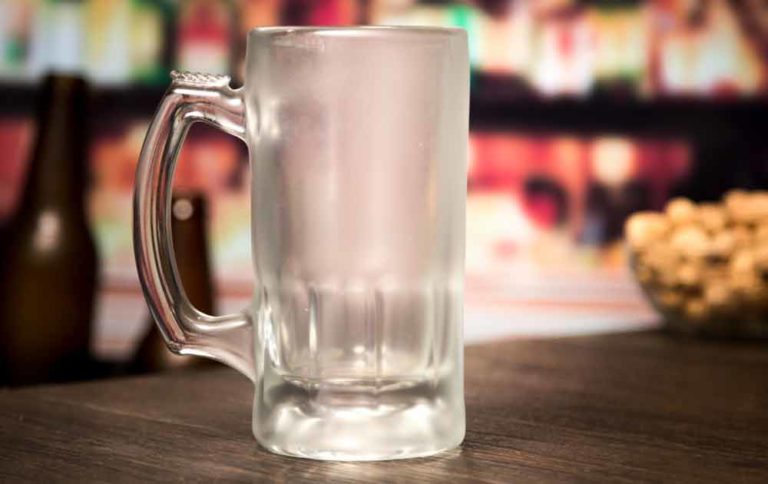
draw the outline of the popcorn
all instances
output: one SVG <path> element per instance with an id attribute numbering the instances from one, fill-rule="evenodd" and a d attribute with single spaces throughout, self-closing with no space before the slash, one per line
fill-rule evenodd
<path id="1" fill-rule="evenodd" d="M 647 247 L 647 249 L 640 253 L 639 257 L 643 261 L 643 265 L 650 269 L 656 273 L 670 273 L 674 272 L 674 268 L 682 260 L 680 254 L 668 244 L 660 244 L 656 243 Z"/>
<path id="2" fill-rule="evenodd" d="M 703 292 L 704 299 L 706 303 L 713 311 L 724 312 L 736 305 L 736 297 L 732 288 L 726 283 L 718 280 L 708 284 L 705 288 Z"/>
<path id="3" fill-rule="evenodd" d="M 760 222 L 768 221 L 768 192 L 758 192 L 748 193 L 741 191 L 732 191 L 727 194 L 725 198 L 725 202 L 727 210 L 731 218 L 738 223 L 745 224 L 752 224 Z"/>
<path id="4" fill-rule="evenodd" d="M 729 266 L 732 273 L 737 277 L 744 277 L 754 275 L 756 268 L 754 255 L 751 249 L 742 249 L 735 253 L 730 262 Z"/>
<path id="5" fill-rule="evenodd" d="M 689 200 L 685 198 L 675 198 L 667 204 L 665 212 L 670 221 L 674 224 L 683 224 L 692 222 L 696 215 L 696 206 Z"/>
<path id="6" fill-rule="evenodd" d="M 700 227 L 693 225 L 685 225 L 676 229 L 673 233 L 670 239 L 670 244 L 672 248 L 683 254 L 695 257 L 702 257 L 706 255 L 710 247 L 710 239 L 706 232 Z"/>
<path id="7" fill-rule="evenodd" d="M 684 297 L 681 292 L 676 291 L 672 290 L 666 290 L 661 292 L 660 292 L 657 298 L 658 301 L 661 306 L 671 310 L 676 311 L 682 309 L 686 301 Z"/>
<path id="8" fill-rule="evenodd" d="M 638 280 L 641 284 L 650 284 L 654 279 L 654 273 L 649 267 L 643 267 L 638 269 L 635 275 Z"/>
<path id="9" fill-rule="evenodd" d="M 719 260 L 727 260 L 733 253 L 736 248 L 736 236 L 730 231 L 723 231 L 718 233 L 714 234 L 710 246 L 710 251 L 709 255 Z"/>
<path id="10" fill-rule="evenodd" d="M 703 299 L 697 298 L 690 299 L 685 303 L 684 310 L 685 316 L 690 320 L 696 323 L 704 322 L 708 315 L 708 308 L 706 303 Z"/>
<path id="11" fill-rule="evenodd" d="M 698 221 L 702 225 L 704 229 L 711 233 L 716 234 L 723 230 L 727 224 L 729 220 L 728 214 L 725 208 L 716 204 L 708 203 L 706 204 L 702 204 L 698 207 L 697 214 Z"/>
<path id="12" fill-rule="evenodd" d="M 680 286 L 689 289 L 700 287 L 703 281 L 702 270 L 696 263 L 687 263 L 681 266 L 680 266 L 677 272 L 677 280 Z"/>
<path id="13" fill-rule="evenodd" d="M 754 233 L 750 228 L 743 226 L 739 225 L 732 228 L 730 232 L 734 238 L 736 246 L 741 247 L 747 247 L 752 245 L 754 237 Z"/>
<path id="14" fill-rule="evenodd" d="M 739 328 L 768 337 L 768 192 L 750 192 L 734 190 L 727 193 L 721 203 L 708 203 L 696 204 L 685 198 L 675 198 L 668 203 L 663 212 L 640 212 L 630 217 L 625 226 L 627 242 L 632 254 L 632 263 L 637 279 L 654 303 L 674 326 L 700 331 L 716 330 L 737 334 Z"/>
<path id="15" fill-rule="evenodd" d="M 761 275 L 768 273 L 768 245 L 757 245 L 753 251 L 753 255 L 754 265 Z"/>
<path id="16" fill-rule="evenodd" d="M 724 197 L 724 205 L 731 218 L 738 221 L 742 219 L 742 214 L 748 211 L 747 205 L 749 204 L 749 195 L 747 192 L 740 190 L 731 190 Z"/>
<path id="17" fill-rule="evenodd" d="M 758 244 L 768 244 L 768 220 L 759 224 L 754 231 L 754 237 Z"/>
<path id="18" fill-rule="evenodd" d="M 667 219 L 664 215 L 653 212 L 638 212 L 627 222 L 626 229 L 626 234 L 629 244 L 636 249 L 646 247 L 655 241 L 665 236 L 670 229 L 670 225 Z"/>

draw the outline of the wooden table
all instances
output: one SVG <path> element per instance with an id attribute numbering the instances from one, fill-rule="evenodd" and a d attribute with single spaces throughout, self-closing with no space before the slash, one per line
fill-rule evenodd
<path id="1" fill-rule="evenodd" d="M 29 479 L 44 482 L 55 480 L 146 481 L 273 480 L 281 482 L 410 482 L 621 481 L 768 482 L 768 344 L 760 343 L 718 342 L 675 339 L 654 333 L 503 342 L 466 349 L 468 432 L 462 448 L 433 458 L 377 463 L 330 463 L 280 457 L 258 448 L 249 431 L 251 384 L 231 370 L 217 370 L 34 388 L 0 392 L 0 480 Z"/>

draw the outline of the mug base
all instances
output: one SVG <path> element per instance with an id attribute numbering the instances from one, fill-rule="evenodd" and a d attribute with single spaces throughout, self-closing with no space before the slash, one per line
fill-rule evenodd
<path id="1" fill-rule="evenodd" d="M 300 448 L 284 448 L 276 446 L 267 446 L 261 443 L 259 444 L 270 452 L 289 457 L 325 461 L 348 462 L 365 462 L 395 460 L 421 458 L 427 458 L 454 449 L 460 445 L 460 443 L 443 448 L 429 449 L 403 449 L 394 453 L 355 453 L 351 454 L 346 452 L 322 451 L 309 450 Z"/>
<path id="2" fill-rule="evenodd" d="M 319 460 L 344 461 L 373 461 L 415 458 L 430 456 L 459 446 L 465 435 L 465 418 L 462 394 L 432 394 L 430 399 L 420 392 L 394 390 L 392 395 L 374 394 L 352 396 L 347 392 L 326 391 L 300 398 L 296 393 L 283 394 L 286 398 L 256 400 L 253 423 L 253 433 L 260 445 L 275 453 L 295 457 Z"/>

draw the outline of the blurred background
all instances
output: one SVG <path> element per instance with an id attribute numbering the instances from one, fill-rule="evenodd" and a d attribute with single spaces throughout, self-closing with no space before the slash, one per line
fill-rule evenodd
<path id="1" fill-rule="evenodd" d="M 467 29 L 472 63 L 470 160 L 468 173 L 466 339 L 473 343 L 500 335 L 569 334 L 648 327 L 658 320 L 630 276 L 621 239 L 624 220 L 635 211 L 662 208 L 670 197 L 682 195 L 697 201 L 718 199 L 727 189 L 767 187 L 768 175 L 768 2 L 761 0 L 540 0 L 466 1 L 359 0 L 1 0 L 0 5 L 0 225 L 17 213 L 35 138 L 34 117 L 42 75 L 51 70 L 82 72 L 92 85 L 87 213 L 101 262 L 90 346 L 97 359 L 127 361 L 150 324 L 134 266 L 131 236 L 131 200 L 135 166 L 148 124 L 174 69 L 231 74 L 235 85 L 240 83 L 246 33 L 251 27 L 275 25 L 344 25 L 367 24 L 452 26 Z M 184 147 L 174 183 L 179 191 L 202 193 L 207 203 L 207 235 L 215 306 L 221 314 L 243 308 L 251 296 L 251 280 L 248 164 L 244 144 L 198 124 Z"/>

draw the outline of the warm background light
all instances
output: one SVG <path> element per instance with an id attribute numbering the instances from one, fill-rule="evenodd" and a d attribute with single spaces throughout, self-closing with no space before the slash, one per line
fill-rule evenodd
<path id="1" fill-rule="evenodd" d="M 768 15 L 758 2 L 658 0 L 627 2 L 556 0 L 481 1 L 347 0 L 190 0 L 180 1 L 112 0 L 108 1 L 8 0 L 0 3 L 0 209 L 0 221 L 14 211 L 34 130 L 31 121 L 37 80 L 50 67 L 84 70 L 95 87 L 97 110 L 92 122 L 90 215 L 102 258 L 102 282 L 96 328 L 97 349 L 104 356 L 126 353 L 148 319 L 135 274 L 131 237 L 131 194 L 135 165 L 149 120 L 174 68 L 233 74 L 234 84 L 240 82 L 245 35 L 251 27 L 283 24 L 304 25 L 396 24 L 459 27 L 467 30 L 472 67 L 472 130 L 468 171 L 467 328 L 486 326 L 509 333 L 552 330 L 589 331 L 598 315 L 631 325 L 654 317 L 629 277 L 622 247 L 621 224 L 632 211 L 660 208 L 672 194 L 714 199 L 732 185 L 758 186 L 768 150 L 759 129 L 767 92 Z M 175 182 L 178 188 L 202 189 L 208 196 L 212 265 L 221 312 L 240 309 L 251 295 L 248 165 L 243 144 L 203 127 L 195 127 L 182 151 Z"/>

